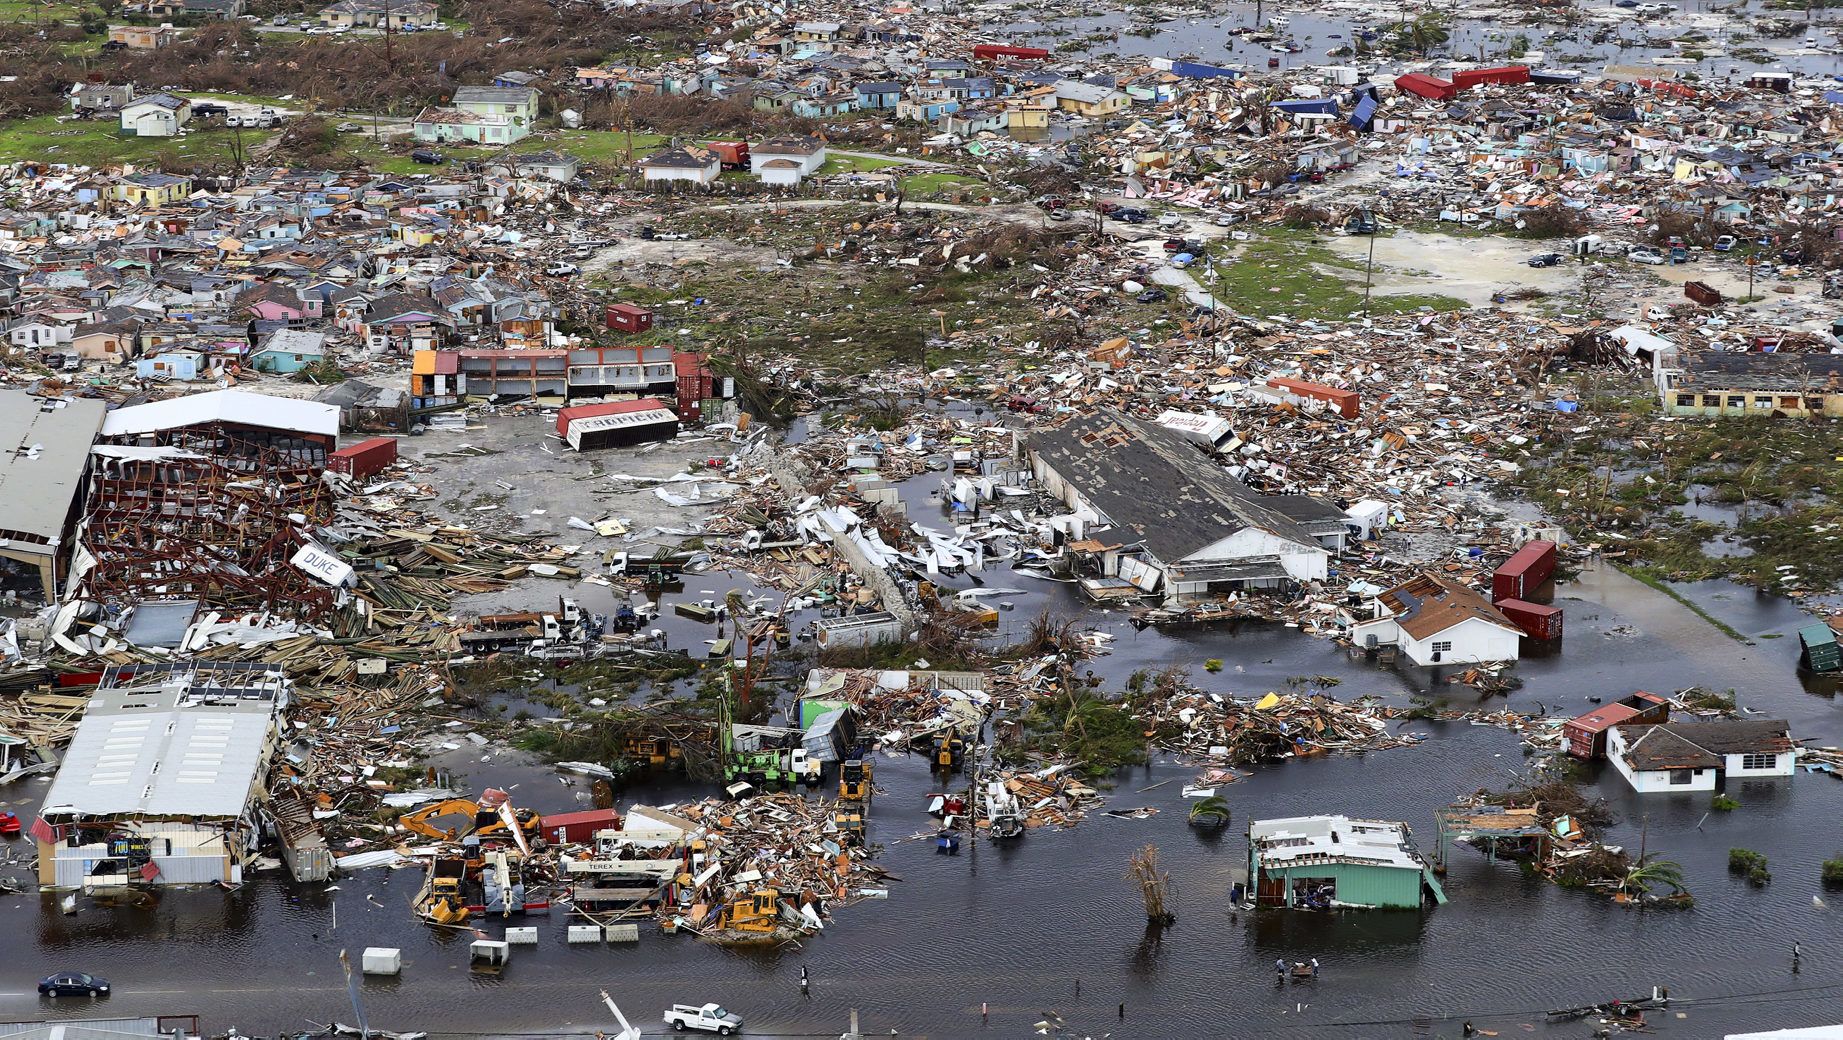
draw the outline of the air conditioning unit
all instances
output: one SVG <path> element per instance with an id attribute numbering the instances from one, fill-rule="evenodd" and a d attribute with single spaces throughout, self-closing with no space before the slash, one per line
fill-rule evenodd
<path id="1" fill-rule="evenodd" d="M 1436 663 L 1440 662 L 1443 657 L 1443 653 L 1439 651 L 1434 651 L 1431 656 L 1431 660 Z"/>
<path id="2" fill-rule="evenodd" d="M 1364 645 L 1366 649 L 1376 649 L 1379 644 L 1378 636 L 1373 633 L 1367 633 L 1364 637 Z"/>

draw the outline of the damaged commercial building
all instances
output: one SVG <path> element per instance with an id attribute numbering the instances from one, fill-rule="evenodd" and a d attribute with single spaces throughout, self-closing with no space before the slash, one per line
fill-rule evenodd
<path id="1" fill-rule="evenodd" d="M 256 810 L 281 733 L 281 717 L 289 698 L 289 683 L 280 671 L 262 663 L 191 662 L 110 667 L 90 699 L 31 833 L 38 843 L 39 883 L 48 888 L 104 892 L 156 886 L 241 882 L 245 867 L 256 853 L 259 831 Z"/>
<path id="2" fill-rule="evenodd" d="M 215 606 L 267 611 L 305 619 L 325 614 L 335 603 L 332 590 L 288 562 L 308 541 L 303 528 L 329 519 L 333 503 L 320 478 L 336 439 L 340 412 L 334 406 L 234 391 L 218 391 L 123 408 L 108 414 L 95 449 L 89 500 L 76 567 L 83 599 L 120 612 L 148 600 L 193 599 Z"/>
<path id="3" fill-rule="evenodd" d="M 57 599 L 57 586 L 68 571 L 75 527 L 87 473 L 91 445 L 104 419 L 105 407 L 102 401 L 37 397 L 11 390 L 0 392 L 0 560 L 14 561 L 34 570 L 46 601 Z"/>
<path id="4" fill-rule="evenodd" d="M 1664 371 L 1660 384 L 1660 400 L 1666 414 L 1678 416 L 1731 417 L 1757 416 L 1798 417 L 1843 416 L 1843 355 L 1787 352 L 1705 352 L 1685 360 L 1681 369 Z"/>
<path id="5" fill-rule="evenodd" d="M 1075 513 L 1071 551 L 1092 561 L 1101 581 L 1089 583 L 1105 595 L 1108 590 L 1161 595 L 1166 603 L 1179 603 L 1242 590 L 1278 588 L 1325 579 L 1331 554 L 1343 550 L 1349 532 L 1342 509 L 1309 495 L 1260 495 L 1207 457 L 1181 432 L 1121 415 L 1084 417 L 1030 437 L 1027 449 L 1033 476 Z"/>

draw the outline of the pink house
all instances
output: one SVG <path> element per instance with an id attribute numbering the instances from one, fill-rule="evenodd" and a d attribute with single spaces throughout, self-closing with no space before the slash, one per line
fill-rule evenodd
<path id="1" fill-rule="evenodd" d="M 298 291 L 294 286 L 280 283 L 266 283 L 241 298 L 238 302 L 258 319 L 269 320 L 298 321 L 311 316 L 307 302 L 302 300 Z"/>

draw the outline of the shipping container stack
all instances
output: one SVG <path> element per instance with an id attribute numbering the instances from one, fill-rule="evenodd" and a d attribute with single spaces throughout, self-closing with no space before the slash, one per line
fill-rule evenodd
<path id="1" fill-rule="evenodd" d="M 1557 543 L 1546 540 L 1535 540 L 1525 544 L 1494 572 L 1492 584 L 1493 605 L 1531 639 L 1544 642 L 1559 641 L 1563 634 L 1563 612 L 1560 608 L 1531 601 L 1552 579 L 1558 554 Z"/>

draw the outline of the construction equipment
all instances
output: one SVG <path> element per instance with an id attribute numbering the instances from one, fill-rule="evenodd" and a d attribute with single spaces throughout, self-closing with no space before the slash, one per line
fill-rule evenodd
<path id="1" fill-rule="evenodd" d="M 872 768 L 869 761 L 861 757 L 854 757 L 841 762 L 838 798 L 842 801 L 868 801 L 872 794 Z"/>
<path id="2" fill-rule="evenodd" d="M 417 912 L 431 923 L 443 925 L 463 924 L 470 913 L 462 891 L 467 869 L 466 861 L 460 857 L 437 857 L 432 860 L 422 889 L 417 898 Z"/>
<path id="3" fill-rule="evenodd" d="M 864 821 L 862 808 L 841 806 L 834 811 L 834 823 L 839 833 L 841 841 L 853 845 L 862 845 L 864 838 Z"/>
<path id="4" fill-rule="evenodd" d="M 1017 798 L 1001 781 L 988 781 L 986 801 L 991 834 L 994 839 L 1009 839 L 1021 836 L 1025 828 L 1023 811 Z"/>
<path id="5" fill-rule="evenodd" d="M 777 889 L 762 888 L 734 900 L 724 906 L 720 927 L 737 932 L 771 934 L 780 927 L 780 893 Z"/>
<path id="6" fill-rule="evenodd" d="M 723 695 L 719 699 L 719 750 L 726 780 L 744 779 L 758 787 L 767 784 L 817 783 L 821 775 L 821 764 L 809 755 L 801 742 L 799 730 L 774 730 L 767 727 L 746 727 L 756 739 L 787 740 L 787 746 L 765 746 L 744 750 L 737 747 L 737 727 L 732 721 L 730 701 L 730 676 L 726 670 Z"/>
<path id="7" fill-rule="evenodd" d="M 488 792 L 499 796 L 499 805 L 484 804 L 468 799 L 451 799 L 420 808 L 399 818 L 398 823 L 412 833 L 435 840 L 453 842 L 469 836 L 488 838 L 511 835 L 521 846 L 542 836 L 541 814 L 533 810 L 514 809 L 504 802 L 503 792 Z M 507 823 L 508 815 L 517 825 L 516 832 Z"/>
<path id="8" fill-rule="evenodd" d="M 965 740 L 956 733 L 948 732 L 937 737 L 934 742 L 931 768 L 946 772 L 959 772 L 963 767 L 966 748 Z"/>

